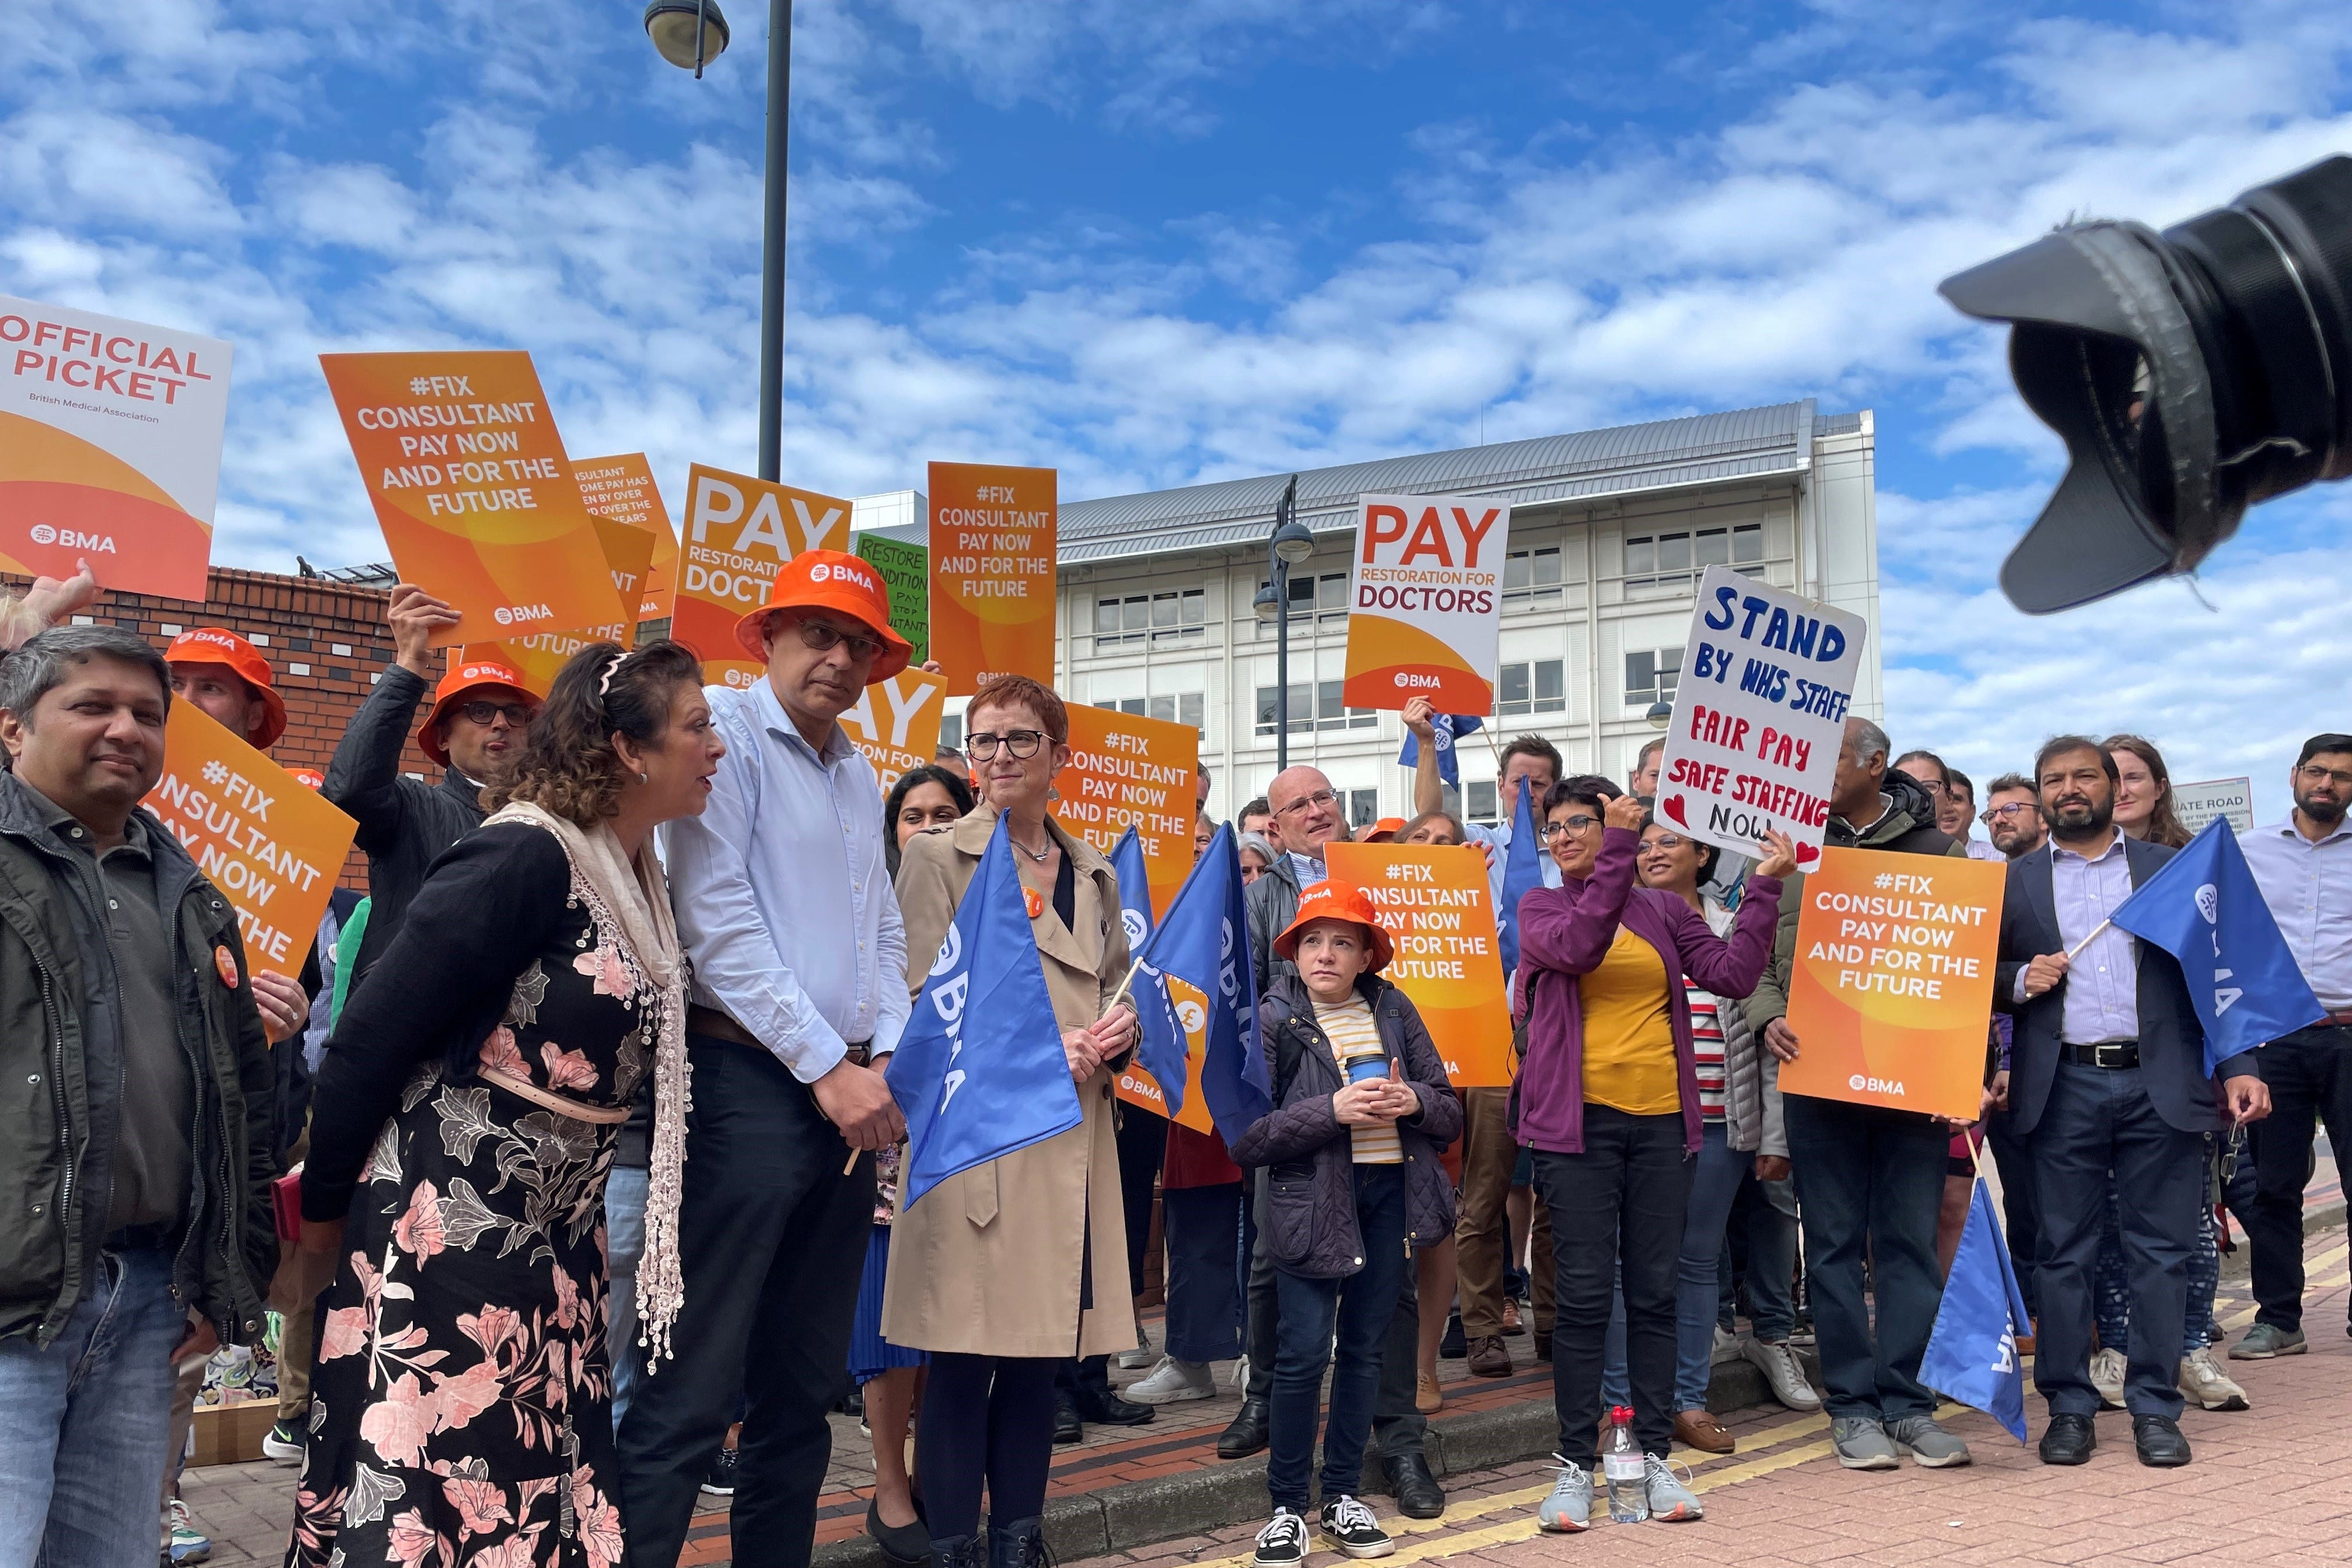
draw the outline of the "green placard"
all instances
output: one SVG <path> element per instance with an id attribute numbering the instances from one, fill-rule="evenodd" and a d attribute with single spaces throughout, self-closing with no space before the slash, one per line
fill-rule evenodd
<path id="1" fill-rule="evenodd" d="M 875 566 L 885 579 L 890 596 L 892 626 L 913 646 L 912 662 L 919 664 L 929 659 L 928 552 L 926 546 L 893 540 L 870 533 L 858 534 L 854 552 Z"/>

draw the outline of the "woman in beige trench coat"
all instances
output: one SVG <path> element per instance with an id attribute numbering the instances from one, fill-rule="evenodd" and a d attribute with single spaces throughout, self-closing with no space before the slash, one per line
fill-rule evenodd
<path id="1" fill-rule="evenodd" d="M 1129 1349 L 1135 1342 L 1114 1126 L 1113 1080 L 1135 1040 L 1135 1013 L 1125 1003 L 1105 1014 L 1129 965 L 1115 875 L 1106 859 L 1047 816 L 1053 777 L 1069 759 L 1067 710 L 1052 689 L 1024 677 L 1004 677 L 985 685 L 967 710 L 967 744 L 982 805 L 947 832 L 919 836 L 905 845 L 897 889 L 907 928 L 910 990 L 918 992 L 1003 813 L 1083 1119 L 1076 1128 L 941 1182 L 894 1221 L 881 1323 L 887 1341 L 931 1353 L 920 1422 L 923 1486 L 936 1568 L 1040 1568 L 1045 1560 L 1040 1521 L 1052 1444 L 1055 1371 L 1060 1359 Z M 983 1550 L 978 1516 L 983 1480 L 990 1499 L 991 1529 Z"/>

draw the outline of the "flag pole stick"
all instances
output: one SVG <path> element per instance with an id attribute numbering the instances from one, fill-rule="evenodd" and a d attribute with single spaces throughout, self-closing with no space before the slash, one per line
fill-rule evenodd
<path id="1" fill-rule="evenodd" d="M 1108 1017 L 1124 1001 L 1128 998 L 1133 978 L 1143 965 L 1143 960 L 1138 957 L 1133 962 L 1118 987 L 1105 1007 L 1097 1022 Z"/>
<path id="2" fill-rule="evenodd" d="M 2070 963 L 2087 946 L 2114 923 L 2110 917 L 2103 921 L 2065 953 Z"/>

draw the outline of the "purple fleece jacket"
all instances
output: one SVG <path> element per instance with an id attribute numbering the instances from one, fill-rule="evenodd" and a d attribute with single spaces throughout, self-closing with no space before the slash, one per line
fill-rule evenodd
<path id="1" fill-rule="evenodd" d="M 1743 999 L 1752 992 L 1772 954 L 1781 886 L 1776 878 L 1750 874 L 1729 939 L 1716 937 L 1703 916 L 1673 893 L 1633 886 L 1639 836 L 1631 830 L 1607 827 L 1591 878 L 1528 891 L 1519 906 L 1521 975 L 1529 1016 L 1527 1056 L 1517 1080 L 1513 1131 L 1517 1142 L 1541 1151 L 1584 1153 L 1583 1030 L 1578 976 L 1596 969 L 1609 951 L 1621 923 L 1657 950 L 1664 964 L 1686 1151 L 1696 1153 L 1703 1140 L 1689 1012 L 1683 984 L 1685 975 L 1720 997 Z"/>

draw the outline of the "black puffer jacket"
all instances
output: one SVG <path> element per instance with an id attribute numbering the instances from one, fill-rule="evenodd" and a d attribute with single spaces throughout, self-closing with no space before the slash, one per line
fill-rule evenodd
<path id="1" fill-rule="evenodd" d="M 1238 1165 L 1267 1168 L 1265 1242 L 1274 1265 L 1286 1272 L 1307 1278 L 1340 1278 L 1363 1268 L 1363 1245 L 1356 1216 L 1350 1131 L 1335 1117 L 1333 1097 L 1345 1081 L 1303 982 L 1294 973 L 1276 977 L 1260 1005 L 1261 1029 L 1276 1109 L 1254 1123 L 1231 1152 Z M 1408 1241 L 1427 1246 L 1452 1233 L 1455 1217 L 1454 1190 L 1438 1154 L 1461 1133 L 1463 1114 L 1440 1058 L 1413 1004 L 1394 985 L 1369 974 L 1359 983 L 1383 1044 L 1418 1091 L 1422 1111 L 1396 1123 L 1406 1163 Z"/>

